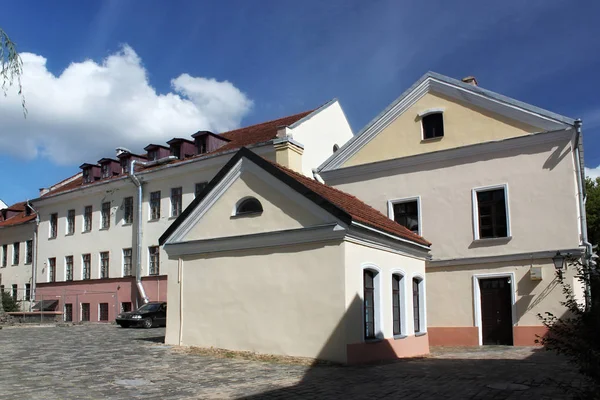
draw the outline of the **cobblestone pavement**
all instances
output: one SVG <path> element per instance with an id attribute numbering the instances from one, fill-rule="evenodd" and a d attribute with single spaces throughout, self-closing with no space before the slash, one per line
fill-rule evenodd
<path id="1" fill-rule="evenodd" d="M 359 367 L 311 366 L 270 363 L 192 354 L 161 344 L 165 329 L 122 329 L 112 325 L 85 325 L 87 326 L 7 328 L 0 330 L 0 399 L 7 399 L 171 399 L 228 399 L 235 398 L 258 399 L 491 399 L 568 399 L 561 385 L 581 385 L 579 377 L 564 360 L 544 351 L 528 348 L 434 349 L 432 357 Z"/>

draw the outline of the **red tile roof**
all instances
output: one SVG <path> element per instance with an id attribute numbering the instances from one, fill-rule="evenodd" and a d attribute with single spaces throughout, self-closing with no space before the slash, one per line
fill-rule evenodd
<path id="1" fill-rule="evenodd" d="M 354 196 L 319 182 L 280 165 L 266 160 L 290 177 L 344 211 L 351 216 L 353 221 L 381 230 L 385 232 L 423 245 L 430 246 L 430 242 L 401 225 L 365 203 Z"/>
<path id="2" fill-rule="evenodd" d="M 238 129 L 222 133 L 217 136 L 221 136 L 230 141 L 223 146 L 211 152 L 186 158 L 183 160 L 174 160 L 169 163 L 174 164 L 184 161 L 201 158 L 210 155 L 214 155 L 248 146 L 266 142 L 277 137 L 277 129 L 282 126 L 287 126 L 291 125 L 315 111 L 316 110 L 310 110 L 304 112 Z M 88 187 L 98 183 L 105 182 L 111 179 L 121 178 L 124 175 L 118 175 L 112 177 L 99 180 L 92 183 L 83 185 L 83 181 L 81 177 L 65 184 L 50 190 L 41 197 L 57 194 L 83 186 Z M 148 170 L 160 167 L 158 166 L 152 166 L 144 169 Z"/>
<path id="3" fill-rule="evenodd" d="M 33 220 L 36 218 L 36 214 L 32 212 L 30 215 L 26 215 L 26 202 L 22 202 L 11 205 L 5 209 L 7 209 L 19 213 L 4 220 L 0 214 L 0 228 L 19 225 Z"/>

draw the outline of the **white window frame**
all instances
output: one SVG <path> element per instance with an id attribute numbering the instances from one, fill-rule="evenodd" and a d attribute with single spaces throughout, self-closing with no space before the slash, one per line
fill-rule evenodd
<path id="1" fill-rule="evenodd" d="M 170 189 L 169 205 L 170 211 L 170 218 L 177 218 L 182 213 L 184 209 L 183 204 L 183 188 L 182 186 L 178 186 Z M 180 210 L 178 214 L 175 214 L 173 208 L 174 203 L 173 200 L 173 190 L 174 190 L 179 188 L 180 192 Z"/>
<path id="2" fill-rule="evenodd" d="M 445 125 L 444 113 L 445 109 L 443 108 L 431 108 L 423 111 L 417 114 L 420 123 L 421 133 L 421 141 L 433 141 L 442 139 L 445 135 L 445 128 L 444 131 L 444 135 L 439 137 L 429 138 L 425 138 L 424 133 L 423 121 L 424 117 L 428 116 L 432 114 L 442 114 L 443 124 Z"/>
<path id="3" fill-rule="evenodd" d="M 152 192 L 150 192 L 148 202 L 148 220 L 149 222 L 156 221 L 160 220 L 160 219 L 162 215 L 162 191 L 160 190 L 156 190 Z M 158 218 L 153 218 L 152 213 L 152 194 L 157 192 L 160 193 L 160 194 L 158 202 L 158 214 L 159 214 Z"/>
<path id="4" fill-rule="evenodd" d="M 110 251 L 100 251 L 98 254 L 98 266 L 99 264 L 98 273 L 98 279 L 107 279 L 110 277 Z M 102 256 L 103 252 L 108 254 L 108 260 L 107 273 L 108 277 L 107 278 L 103 278 L 102 275 Z"/>
<path id="5" fill-rule="evenodd" d="M 54 259 L 54 273 L 56 279 L 56 258 L 57 257 L 49 257 L 47 260 L 47 282 L 53 282 L 51 279 L 52 274 L 50 272 L 50 268 L 51 264 L 49 260 Z M 55 278 L 54 282 L 57 282 L 57 278 L 56 280 Z"/>
<path id="6" fill-rule="evenodd" d="M 133 248 L 123 248 L 121 252 L 122 264 L 122 277 L 133 276 L 131 275 L 126 275 L 125 272 L 125 262 L 124 264 L 125 256 L 125 250 L 130 250 L 131 254 L 130 259 L 131 257 L 131 270 L 132 274 L 134 273 L 133 268 Z"/>
<path id="7" fill-rule="evenodd" d="M 501 184 L 472 188 L 472 215 L 474 240 L 497 240 L 510 239 L 512 236 L 510 212 L 509 192 L 508 183 L 503 183 Z M 477 193 L 492 190 L 503 189 L 505 197 L 505 207 L 507 231 L 507 237 L 489 238 L 480 238 L 479 225 L 479 211 L 478 206 Z"/>
<path id="8" fill-rule="evenodd" d="M 160 246 L 148 246 L 147 255 L 148 253 L 147 270 L 147 276 L 159 276 L 160 274 Z M 158 264 L 157 269 L 158 267 L 158 274 L 151 274 L 151 261 L 152 255 L 150 249 L 153 248 L 157 248 L 158 250 Z"/>
<path id="9" fill-rule="evenodd" d="M 382 276 L 382 269 L 375 264 L 371 263 L 363 263 L 360 270 L 361 276 L 360 297 L 362 302 L 361 315 L 361 319 L 362 323 L 360 327 L 362 340 L 364 342 L 378 341 L 384 339 L 384 323 L 382 301 L 382 286 L 381 282 Z M 375 334 L 375 338 L 365 338 L 364 298 L 364 270 L 370 270 L 376 273 L 374 277 L 374 315 L 375 319 L 374 324 Z"/>
<path id="10" fill-rule="evenodd" d="M 109 303 L 98 303 L 98 315 L 97 313 L 98 318 L 98 322 L 107 322 L 110 320 L 109 317 Z M 107 304 L 107 320 L 105 321 L 101 320 L 101 304 Z"/>
<path id="11" fill-rule="evenodd" d="M 12 245 L 12 266 L 18 266 L 20 263 L 21 255 L 20 246 L 20 242 L 14 242 Z M 15 249 L 16 247 L 17 251 L 15 253 Z"/>
<path id="12" fill-rule="evenodd" d="M 72 260 L 71 269 L 72 280 L 74 280 L 74 255 L 68 255 L 64 257 L 64 280 L 65 282 L 69 282 L 68 277 L 68 270 L 67 268 L 68 264 L 67 260 L 70 256 Z"/>
<path id="13" fill-rule="evenodd" d="M 401 277 L 399 286 L 400 306 L 400 334 L 393 334 L 393 296 L 391 296 L 391 316 L 390 320 L 392 325 L 392 334 L 395 339 L 406 338 L 408 330 L 407 329 L 408 325 L 406 316 L 407 312 L 406 305 L 407 307 L 406 286 L 407 274 L 401 269 L 392 269 L 390 272 L 390 281 L 389 290 L 391 295 L 393 295 L 393 288 L 392 284 L 393 280 L 393 275 L 397 275 Z"/>
<path id="14" fill-rule="evenodd" d="M 410 285 L 411 284 L 410 296 L 411 300 L 411 316 L 413 316 L 412 330 L 415 336 L 420 336 L 426 334 L 428 327 L 427 322 L 427 318 L 426 285 L 425 276 L 419 273 L 412 274 Z M 414 309 L 412 289 L 412 283 L 414 279 L 419 279 L 419 309 L 420 331 L 414 331 Z"/>
<path id="15" fill-rule="evenodd" d="M 422 217 L 421 198 L 420 195 L 408 197 L 393 199 L 387 201 L 388 217 L 393 221 L 395 216 L 394 214 L 394 210 L 393 208 L 395 204 L 411 202 L 417 200 L 418 224 L 419 227 L 418 232 L 418 236 L 423 236 Z"/>
<path id="16" fill-rule="evenodd" d="M 509 278 L 510 282 L 509 282 L 511 290 L 511 307 L 512 327 L 516 326 L 517 321 L 516 312 L 516 297 L 515 276 L 514 272 L 504 272 L 500 273 L 493 273 L 475 274 L 472 276 L 473 292 L 473 300 L 475 325 L 478 329 L 478 337 L 479 345 L 482 346 L 482 319 L 481 306 L 480 279 Z"/>
<path id="17" fill-rule="evenodd" d="M 236 202 L 233 208 L 231 215 L 233 217 L 255 216 L 260 215 L 264 212 L 264 208 L 261 201 L 255 196 L 245 196 Z M 238 209 L 245 201 L 250 199 L 253 199 L 257 201 L 260 205 L 262 209 L 262 211 L 258 212 L 244 213 L 240 214 L 238 213 Z"/>

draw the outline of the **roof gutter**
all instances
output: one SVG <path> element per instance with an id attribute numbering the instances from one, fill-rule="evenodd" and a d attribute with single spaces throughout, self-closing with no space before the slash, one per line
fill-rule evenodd
<path id="1" fill-rule="evenodd" d="M 140 297 L 144 304 L 149 303 L 149 299 L 146 293 L 141 279 L 142 277 L 141 265 L 142 243 L 142 213 L 143 191 L 143 186 L 135 172 L 135 165 L 138 164 L 147 167 L 167 163 L 178 158 L 174 156 L 169 156 L 150 162 L 144 162 L 136 159 L 132 160 L 130 165 L 129 176 L 137 189 L 137 206 L 136 231 L 136 262 L 135 271 L 136 285 Z"/>
<path id="2" fill-rule="evenodd" d="M 590 262 L 593 256 L 593 249 L 592 245 L 588 240 L 586 210 L 586 201 L 584 177 L 584 173 L 581 167 L 581 157 L 579 145 L 581 140 L 582 130 L 582 123 L 581 119 L 576 119 L 574 125 L 576 133 L 574 146 L 575 160 L 575 165 L 577 178 L 578 198 L 580 213 L 580 218 L 579 218 L 581 233 L 581 243 L 585 248 L 585 252 L 583 256 L 583 265 L 586 271 L 594 264 Z M 586 310 L 589 310 L 591 306 L 591 287 L 588 279 L 585 288 L 585 306 Z"/>

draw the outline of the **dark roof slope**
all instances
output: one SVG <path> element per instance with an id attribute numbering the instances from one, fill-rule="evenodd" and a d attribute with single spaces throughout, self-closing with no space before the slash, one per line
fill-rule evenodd
<path id="1" fill-rule="evenodd" d="M 214 151 L 189 157 L 182 160 L 174 160 L 169 163 L 174 164 L 193 159 L 197 159 L 211 155 L 214 155 L 238 149 L 242 147 L 253 145 L 266 142 L 276 138 L 278 128 L 282 126 L 289 126 L 300 120 L 316 110 L 310 110 L 304 112 L 238 129 L 222 133 L 215 136 L 220 136 L 230 141 Z M 83 184 L 83 179 L 80 177 L 65 185 L 52 189 L 41 197 L 49 196 L 74 189 L 83 186 L 87 187 L 92 186 L 97 183 L 102 183 L 112 179 L 122 178 L 122 175 L 108 177 L 88 184 Z M 161 166 L 152 166 L 144 169 L 150 170 Z M 148 146 L 156 146 L 167 147 L 153 144 Z"/>
<path id="2" fill-rule="evenodd" d="M 32 211 L 30 215 L 26 215 L 26 202 L 19 202 L 8 207 L 5 209 L 19 213 L 4 220 L 0 214 L 0 228 L 19 225 L 26 223 L 35 219 L 37 215 Z"/>
<path id="3" fill-rule="evenodd" d="M 346 223 L 356 222 L 415 243 L 420 245 L 431 246 L 430 242 L 401 225 L 397 223 L 363 202 L 356 197 L 316 181 L 280 165 L 268 161 L 245 148 L 241 148 L 236 154 L 217 174 L 196 198 L 172 224 L 159 239 L 161 246 L 200 202 L 219 182 L 238 161 L 243 157 L 247 158 L 275 177 L 282 181 L 299 193 L 323 208 Z"/>

